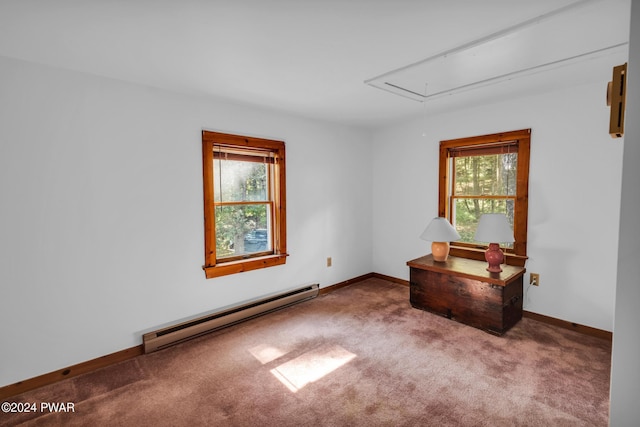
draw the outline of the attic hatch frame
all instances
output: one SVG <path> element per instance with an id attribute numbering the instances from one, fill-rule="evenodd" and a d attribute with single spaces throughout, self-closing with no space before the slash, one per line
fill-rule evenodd
<path id="1" fill-rule="evenodd" d="M 363 82 L 373 87 L 416 101 L 421 102 L 490 85 L 517 78 L 538 73 L 562 66 L 585 60 L 609 53 L 614 53 L 626 47 L 628 42 L 617 43 L 601 48 L 581 53 L 557 60 L 551 61 L 502 74 L 428 94 L 415 91 L 390 82 L 390 78 L 399 74 L 438 60 L 444 59 L 452 55 L 460 53 L 506 37 L 524 29 L 532 27 L 568 12 L 602 1 L 603 0 L 579 0 L 577 1 L 498 31 L 463 44 L 454 48 L 444 51 L 414 63 L 390 71 L 369 79 Z"/>

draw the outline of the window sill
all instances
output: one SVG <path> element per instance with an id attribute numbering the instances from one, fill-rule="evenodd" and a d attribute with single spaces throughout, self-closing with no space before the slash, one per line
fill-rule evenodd
<path id="1" fill-rule="evenodd" d="M 450 255 L 458 257 L 483 261 L 485 260 L 485 255 L 486 249 L 482 248 L 474 248 L 463 246 L 456 246 L 452 244 L 450 247 Z M 504 252 L 505 264 L 515 266 L 524 267 L 528 257 L 525 255 L 517 255 L 512 253 Z"/>
<path id="2" fill-rule="evenodd" d="M 214 266 L 203 266 L 207 280 L 208 279 L 233 274 L 285 264 L 288 254 L 278 254 L 274 255 L 270 255 L 248 259 L 246 259 L 221 263 Z"/>

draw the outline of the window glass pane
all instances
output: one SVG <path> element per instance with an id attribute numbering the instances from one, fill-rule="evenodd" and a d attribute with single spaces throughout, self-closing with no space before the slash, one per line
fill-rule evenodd
<path id="1" fill-rule="evenodd" d="M 508 153 L 491 155 L 457 157 L 452 160 L 455 162 L 455 180 L 453 192 L 454 195 L 468 196 L 471 195 L 477 196 L 484 195 L 515 195 L 516 191 L 516 177 L 517 153 Z"/>
<path id="2" fill-rule="evenodd" d="M 214 198 L 216 202 L 255 201 L 266 201 L 268 196 L 267 191 L 268 186 L 266 163 L 219 159 L 215 159 L 213 163 L 214 173 Z"/>
<path id="3" fill-rule="evenodd" d="M 257 252 L 271 251 L 271 235 L 270 230 L 271 222 L 269 216 L 269 204 L 247 204 L 241 205 L 217 206 L 215 214 L 216 220 L 216 250 L 217 258 L 221 258 L 233 256 L 240 256 Z"/>
<path id="4" fill-rule="evenodd" d="M 481 214 L 490 213 L 504 213 L 507 217 L 512 230 L 514 222 L 514 199 L 508 199 L 456 198 L 453 205 L 454 210 L 453 215 L 454 220 L 453 224 L 461 237 L 460 242 L 466 242 L 470 243 L 475 242 L 474 237 Z M 501 246 L 508 247 L 512 247 L 512 244 L 501 244 Z"/>

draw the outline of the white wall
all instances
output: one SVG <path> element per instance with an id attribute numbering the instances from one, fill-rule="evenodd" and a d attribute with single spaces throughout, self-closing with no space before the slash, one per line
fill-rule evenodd
<path id="1" fill-rule="evenodd" d="M 610 426 L 616 427 L 637 425 L 640 418 L 640 406 L 637 399 L 640 394 L 640 340 L 638 330 L 640 323 L 640 230 L 639 222 L 640 198 L 640 123 L 637 118 L 640 114 L 640 1 L 632 0 L 630 47 L 629 51 L 627 105 L 625 125 L 624 159 L 623 163 L 619 250 L 615 316 L 615 330 L 613 344 L 611 385 Z"/>
<path id="2" fill-rule="evenodd" d="M 541 273 L 541 287 L 528 289 L 524 307 L 529 311 L 612 331 L 616 276 L 622 156 L 622 141 L 610 139 L 603 87 L 611 75 L 604 76 L 601 83 L 415 120 L 380 130 L 371 135 L 363 131 L 211 99 L 192 97 L 0 57 L 0 344 L 0 387 L 140 344 L 141 334 L 177 320 L 307 283 L 333 284 L 373 271 L 408 280 L 406 261 L 428 253 L 430 244 L 417 238 L 431 218 L 437 215 L 437 160 L 439 140 L 532 127 L 528 271 Z M 204 280 L 203 261 L 201 155 L 200 132 L 201 128 L 281 139 L 287 141 L 288 263 L 282 266 L 209 280 Z M 594 222 L 607 222 L 597 234 L 591 231 Z M 333 257 L 333 268 L 324 266 L 327 256 Z"/>
<path id="3" fill-rule="evenodd" d="M 440 140 L 532 128 L 529 200 L 528 253 L 527 271 L 539 273 L 541 286 L 526 289 L 524 305 L 526 310 L 605 330 L 612 331 L 615 292 L 622 152 L 622 140 L 612 140 L 608 133 L 608 109 L 605 102 L 604 89 L 611 75 L 602 75 L 602 82 L 446 114 L 434 115 L 387 128 L 374 135 L 373 170 L 373 215 L 374 237 L 373 264 L 377 272 L 406 279 L 410 276 L 405 262 L 430 252 L 430 243 L 420 240 L 419 236 L 431 218 L 437 216 L 438 190 L 438 149 Z"/>
<path id="4" fill-rule="evenodd" d="M 177 320 L 308 283 L 332 284 L 371 272 L 371 178 L 370 135 L 363 131 L 204 98 L 196 98 L 112 80 L 0 58 L 0 387 L 140 344 L 142 333 Z M 203 266 L 201 135 L 202 128 L 281 139 L 287 143 L 288 260 L 286 265 L 205 281 Z M 333 257 L 333 267 L 326 268 L 327 256 Z"/>

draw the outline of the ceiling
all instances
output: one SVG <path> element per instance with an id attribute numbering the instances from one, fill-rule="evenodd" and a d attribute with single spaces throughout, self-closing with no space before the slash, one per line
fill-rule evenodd
<path id="1" fill-rule="evenodd" d="M 603 91 L 613 66 L 627 61 L 630 0 L 338 0 L 1 0 L 0 5 L 0 55 L 191 94 L 216 97 L 290 112 L 298 115 L 364 127 L 375 127 L 420 114 L 491 102 L 508 95 L 528 94 L 591 81 L 603 81 Z M 427 96 L 431 88 L 441 88 L 442 96 L 412 99 L 380 89 L 374 84 L 392 77 Z M 568 5 L 568 10 L 560 13 L 553 12 Z M 427 68 L 406 68 L 413 64 Z M 601 50 L 592 56 L 583 53 Z M 533 72 L 517 73 L 525 68 Z M 535 66 L 552 63 L 550 67 Z"/>

